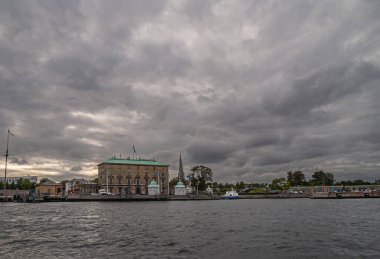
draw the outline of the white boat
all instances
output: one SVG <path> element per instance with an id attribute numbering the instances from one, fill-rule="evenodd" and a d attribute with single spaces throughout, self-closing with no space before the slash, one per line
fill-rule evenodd
<path id="1" fill-rule="evenodd" d="M 104 189 L 100 189 L 99 191 L 99 195 L 115 195 L 113 193 L 109 192 L 108 192 Z"/>
<path id="2" fill-rule="evenodd" d="M 232 189 L 231 191 L 227 191 L 225 195 L 224 194 L 224 199 L 238 199 L 239 197 L 238 193 L 234 190 Z"/>

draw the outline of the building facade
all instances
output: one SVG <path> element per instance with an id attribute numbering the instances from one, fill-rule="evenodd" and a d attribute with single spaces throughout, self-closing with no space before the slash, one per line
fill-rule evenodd
<path id="1" fill-rule="evenodd" d="M 137 158 L 120 158 L 112 157 L 98 165 L 98 181 L 100 188 L 105 189 L 109 192 L 115 194 L 124 194 L 128 195 L 135 194 L 148 194 L 148 186 L 153 179 L 159 186 L 160 194 L 169 195 L 169 177 L 168 170 L 169 166 L 156 161 L 153 158 L 152 160 Z"/>
<path id="2" fill-rule="evenodd" d="M 74 195 L 86 194 L 97 193 L 98 191 L 98 184 L 97 184 L 85 179 L 75 179 L 64 181 L 64 191 L 63 195 L 65 196 Z"/>
<path id="3" fill-rule="evenodd" d="M 56 196 L 54 197 L 61 196 L 62 194 L 62 185 L 59 183 L 57 183 L 48 179 L 46 179 L 46 180 L 38 184 L 37 185 L 35 189 L 36 190 L 36 194 L 38 197 L 49 196 Z"/>

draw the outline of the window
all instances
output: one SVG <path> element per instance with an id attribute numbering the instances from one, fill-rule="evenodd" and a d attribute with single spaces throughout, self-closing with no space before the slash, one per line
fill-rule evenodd
<path id="1" fill-rule="evenodd" d="M 118 178 L 118 184 L 121 185 L 122 183 L 122 177 L 120 175 Z"/>
<path id="2" fill-rule="evenodd" d="M 120 193 L 122 193 L 122 187 L 118 187 L 119 194 Z"/>
<path id="3" fill-rule="evenodd" d="M 136 178 L 136 185 L 140 185 L 140 178 Z"/>
<path id="4" fill-rule="evenodd" d="M 127 184 L 130 185 L 131 184 L 131 180 L 129 176 L 127 179 Z"/>

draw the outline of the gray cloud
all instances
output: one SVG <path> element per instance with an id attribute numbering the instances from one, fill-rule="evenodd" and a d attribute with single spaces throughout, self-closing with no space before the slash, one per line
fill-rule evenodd
<path id="1" fill-rule="evenodd" d="M 113 155 L 129 156 L 134 144 L 140 155 L 150 157 L 171 165 L 173 171 L 178 170 L 178 153 L 182 152 L 186 171 L 198 163 L 212 167 L 217 181 L 268 181 L 274 177 L 284 176 L 287 170 L 303 170 L 308 176 L 320 168 L 335 173 L 337 179 L 360 178 L 372 180 L 378 178 L 379 136 L 380 59 L 378 43 L 380 39 L 380 4 L 375 1 L 316 2 L 298 1 L 279 2 L 263 1 L 115 1 L 107 4 L 101 1 L 64 1 L 34 2 L 17 0 L 0 2 L 0 133 L 0 148 L 5 149 L 7 128 L 15 133 L 10 142 L 11 162 L 9 172 L 15 175 L 29 173 L 52 177 L 58 180 L 74 177 L 96 177 L 96 164 Z"/>

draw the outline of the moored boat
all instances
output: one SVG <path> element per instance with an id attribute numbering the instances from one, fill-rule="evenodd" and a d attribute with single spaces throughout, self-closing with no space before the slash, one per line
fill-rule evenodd
<path id="1" fill-rule="evenodd" d="M 224 199 L 238 199 L 239 197 L 238 193 L 234 190 L 232 189 L 231 191 L 227 191 L 225 195 L 224 194 Z"/>

